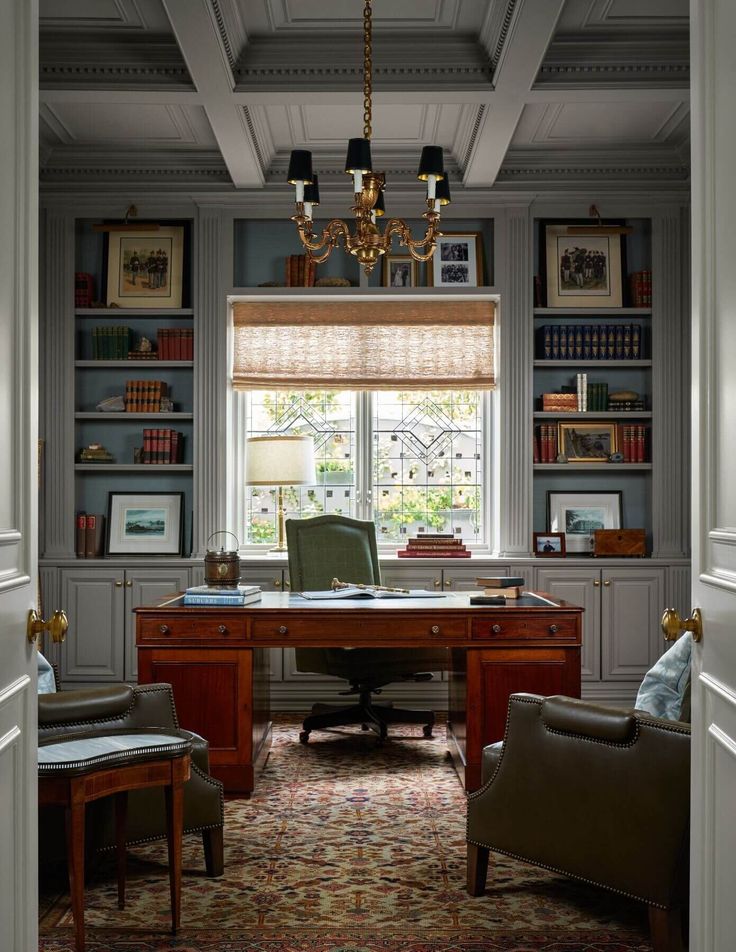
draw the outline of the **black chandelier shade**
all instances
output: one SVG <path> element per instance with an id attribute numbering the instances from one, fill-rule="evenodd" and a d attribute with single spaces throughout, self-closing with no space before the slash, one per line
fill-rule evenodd
<path id="1" fill-rule="evenodd" d="M 312 155 L 311 151 L 305 150 L 292 150 L 287 175 L 287 180 L 289 184 L 303 183 L 306 185 L 311 184 L 313 180 L 312 163 Z"/>
<path id="2" fill-rule="evenodd" d="M 384 190 L 380 188 L 379 192 L 378 197 L 373 207 L 376 217 L 383 217 L 386 213 L 384 197 Z"/>
<path id="3" fill-rule="evenodd" d="M 451 198 L 449 181 L 449 177 L 445 174 L 444 178 L 437 182 L 435 197 L 440 203 L 440 205 L 446 205 L 451 203 Z"/>
<path id="4" fill-rule="evenodd" d="M 443 179 L 445 175 L 444 169 L 443 148 L 438 146 L 424 146 L 421 155 L 417 178 L 426 181 L 430 175 L 434 175 L 439 180 Z"/>
<path id="5" fill-rule="evenodd" d="M 345 172 L 349 174 L 354 174 L 355 172 L 368 173 L 372 171 L 372 164 L 370 140 L 365 138 L 351 138 L 348 143 L 348 147 L 345 166 Z"/>
<path id="6" fill-rule="evenodd" d="M 319 205 L 320 201 L 319 197 L 318 174 L 313 174 L 312 183 L 305 185 L 304 192 L 304 202 L 314 205 Z"/>

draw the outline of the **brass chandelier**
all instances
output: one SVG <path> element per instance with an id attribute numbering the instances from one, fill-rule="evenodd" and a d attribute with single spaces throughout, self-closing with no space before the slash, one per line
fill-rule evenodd
<path id="1" fill-rule="evenodd" d="M 442 148 L 435 145 L 423 147 L 417 178 L 427 183 L 426 211 L 422 216 L 427 222 L 425 234 L 421 240 L 413 240 L 409 226 L 401 219 L 389 218 L 382 235 L 375 220 L 385 214 L 383 193 L 386 186 L 385 172 L 373 172 L 370 147 L 372 112 L 372 17 L 371 0 L 365 0 L 363 15 L 364 59 L 363 137 L 349 139 L 345 172 L 353 176 L 355 204 L 352 208 L 355 218 L 355 233 L 351 234 L 348 225 L 340 219 L 332 219 L 318 236 L 313 232 L 312 209 L 319 204 L 318 176 L 312 171 L 312 153 L 307 150 L 292 150 L 287 179 L 296 189 L 296 214 L 292 217 L 307 255 L 315 263 L 325 262 L 341 238 L 347 251 L 356 257 L 368 276 L 380 257 L 390 251 L 393 237 L 398 236 L 399 245 L 407 248 L 412 258 L 418 261 L 429 261 L 433 255 L 439 231 L 440 207 L 450 202 L 449 182 L 445 173 Z"/>

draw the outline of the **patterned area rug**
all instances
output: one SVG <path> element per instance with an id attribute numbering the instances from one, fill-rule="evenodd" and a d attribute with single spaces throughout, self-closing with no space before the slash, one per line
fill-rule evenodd
<path id="1" fill-rule="evenodd" d="M 447 758 L 441 728 L 432 742 L 416 736 L 417 729 L 392 729 L 393 739 L 378 749 L 371 736 L 349 730 L 314 734 L 308 746 L 299 745 L 294 720 L 276 725 L 274 744 L 255 796 L 251 799 L 226 802 L 225 875 L 219 880 L 204 876 L 201 839 L 185 837 L 182 927 L 177 937 L 171 937 L 165 843 L 136 848 L 130 853 L 126 910 L 117 910 L 114 865 L 101 866 L 85 892 L 87 952 L 441 952 L 649 952 L 645 907 L 495 854 L 486 895 L 472 899 L 465 891 L 465 805 L 461 786 Z M 42 891 L 40 952 L 74 952 L 69 896 Z"/>

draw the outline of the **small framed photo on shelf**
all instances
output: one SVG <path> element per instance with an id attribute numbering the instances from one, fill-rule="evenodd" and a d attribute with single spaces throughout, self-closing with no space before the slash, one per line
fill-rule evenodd
<path id="1" fill-rule="evenodd" d="M 408 255 L 389 255 L 383 257 L 383 287 L 389 287 L 400 288 L 409 287 L 413 288 L 417 286 L 417 262 Z"/>
<path id="2" fill-rule="evenodd" d="M 558 448 L 560 453 L 565 456 L 568 462 L 608 463 L 611 454 L 618 452 L 618 426 L 614 423 L 600 422 L 602 423 L 558 423 Z"/>
<path id="3" fill-rule="evenodd" d="M 601 529 L 620 529 L 622 525 L 622 491 L 588 492 L 561 492 L 549 490 L 547 494 L 547 521 L 549 533 L 564 533 L 566 554 L 592 554 L 594 549 L 595 531 Z"/>
<path id="4" fill-rule="evenodd" d="M 155 231 L 110 230 L 108 234 L 107 273 L 107 305 L 129 308 L 180 308 L 182 304 L 182 287 L 184 228 L 180 226 L 162 227 Z"/>
<path id="5" fill-rule="evenodd" d="M 437 240 L 436 249 L 427 269 L 428 286 L 453 288 L 464 287 L 477 287 L 483 284 L 483 267 L 482 236 L 480 232 L 460 233 L 452 233 L 444 232 Z"/>
<path id="6" fill-rule="evenodd" d="M 534 555 L 538 557 L 564 557 L 566 554 L 565 536 L 563 532 L 535 532 L 533 535 L 534 551 Z"/>
<path id="7" fill-rule="evenodd" d="M 622 277 L 622 250 L 620 234 L 607 234 L 603 228 L 600 234 L 584 235 L 568 234 L 568 224 L 544 224 L 546 272 L 547 306 L 568 308 L 621 307 L 623 302 Z"/>
<path id="8" fill-rule="evenodd" d="M 181 555 L 183 535 L 184 493 L 179 491 L 164 493 L 109 492 L 108 497 L 108 532 L 106 552 L 108 556 L 133 554 L 140 555 Z"/>

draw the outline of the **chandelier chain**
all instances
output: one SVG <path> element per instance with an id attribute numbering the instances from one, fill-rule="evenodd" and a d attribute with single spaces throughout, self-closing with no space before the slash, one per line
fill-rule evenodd
<path id="1" fill-rule="evenodd" d="M 372 127 L 372 20 L 371 0 L 365 0 L 363 16 L 364 60 L 364 84 L 363 88 L 364 96 L 363 104 L 364 110 L 364 121 L 363 136 L 367 139 L 371 139 Z"/>

